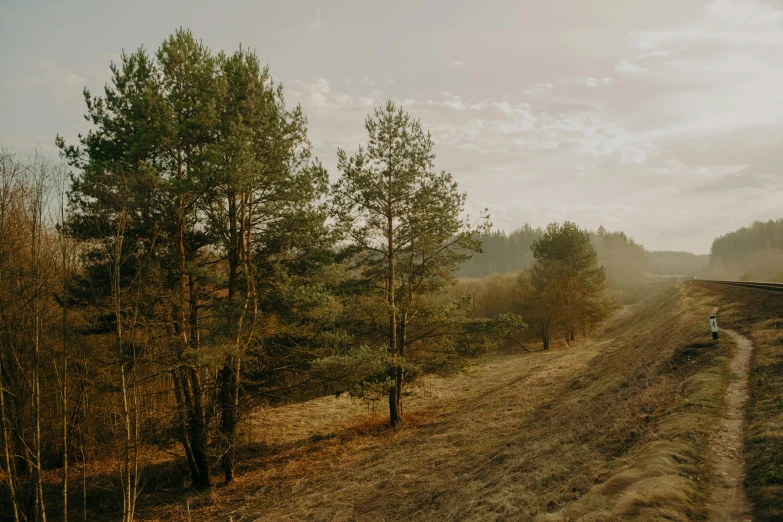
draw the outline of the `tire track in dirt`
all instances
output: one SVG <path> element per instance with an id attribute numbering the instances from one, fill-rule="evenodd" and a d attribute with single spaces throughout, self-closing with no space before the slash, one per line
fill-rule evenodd
<path id="1" fill-rule="evenodd" d="M 732 330 L 720 329 L 736 342 L 737 349 L 730 365 L 731 370 L 735 377 L 726 390 L 726 412 L 718 428 L 709 441 L 713 467 L 717 475 L 717 484 L 710 497 L 708 505 L 711 521 L 720 522 L 751 521 L 749 506 L 744 492 L 743 483 L 745 476 L 743 448 L 744 420 L 744 406 L 748 399 L 748 378 L 752 345 L 749 339 Z M 711 314 L 717 314 L 717 307 Z"/>

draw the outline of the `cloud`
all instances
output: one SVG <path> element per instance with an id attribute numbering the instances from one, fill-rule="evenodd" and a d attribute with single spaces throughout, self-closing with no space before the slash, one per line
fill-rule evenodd
<path id="1" fill-rule="evenodd" d="M 401 74 L 396 84 L 366 77 L 337 88 L 322 77 L 291 85 L 309 117 L 318 155 L 331 158 L 337 145 L 350 150 L 367 139 L 361 123 L 369 112 L 388 98 L 399 102 L 433 134 L 438 167 L 452 171 L 471 197 L 470 208 L 494 202 L 493 219 L 500 228 L 512 229 L 529 220 L 534 226 L 568 218 L 593 229 L 600 224 L 627 231 L 648 247 L 706 251 L 715 235 L 767 213 L 779 216 L 779 201 L 783 194 L 780 173 L 783 163 L 777 144 L 783 141 L 783 52 L 783 10 L 772 4 L 740 0 L 733 2 L 714 1 L 693 15 L 659 15 L 645 31 L 630 34 L 620 25 L 612 38 L 626 38 L 626 49 L 612 46 L 613 58 L 562 67 L 528 68 L 525 83 L 510 73 L 502 84 L 489 85 L 480 75 L 455 86 L 439 76 L 418 84 L 413 92 Z M 455 70 L 466 64 L 444 57 L 444 65 Z M 472 68 L 484 65 L 471 59 Z M 593 51 L 585 41 L 586 55 Z"/>
<path id="2" fill-rule="evenodd" d="M 326 78 L 321 77 L 317 78 L 313 78 L 309 81 L 304 81 L 295 79 L 291 82 L 297 90 L 301 90 L 308 93 L 316 93 L 325 94 L 331 92 L 331 84 Z"/>
<path id="3" fill-rule="evenodd" d="M 461 125 L 453 125 L 446 123 L 430 123 L 425 125 L 429 127 L 437 144 L 455 147 L 462 147 L 471 148 L 474 150 L 485 151 L 480 145 L 482 135 L 485 126 L 483 119 L 473 119 Z"/>
<path id="4" fill-rule="evenodd" d="M 783 43 L 783 11 L 768 4 L 750 0 L 714 0 L 705 6 L 697 19 L 671 27 L 646 30 L 635 34 L 629 46 L 637 51 L 635 56 L 621 59 L 615 67 L 615 71 L 627 73 L 654 72 L 660 80 L 680 81 L 689 73 L 692 80 L 706 68 L 711 72 L 738 72 L 738 68 L 747 68 L 746 60 L 758 63 L 758 53 L 775 55 L 774 49 Z M 637 62 L 646 62 L 644 67 Z"/>
<path id="5" fill-rule="evenodd" d="M 109 65 L 111 64 L 120 65 L 122 62 L 122 57 L 120 53 L 111 53 L 103 52 L 101 56 L 100 60 L 95 62 L 92 66 L 84 67 L 82 71 L 88 80 L 88 85 L 92 91 L 92 87 L 98 88 L 110 80 L 111 76 Z"/>
<path id="6" fill-rule="evenodd" d="M 675 51 L 671 50 L 654 49 L 652 50 L 643 52 L 636 56 L 636 60 L 644 60 L 650 58 L 660 57 L 664 57 L 669 56 L 675 54 Z"/>
<path id="7" fill-rule="evenodd" d="M 705 6 L 701 17 L 695 22 L 671 28 L 643 31 L 634 38 L 634 47 L 646 52 L 674 54 L 686 50 L 695 45 L 737 44 L 776 44 L 783 43 L 783 12 L 767 4 L 749 0 L 714 0 Z"/>
<path id="8" fill-rule="evenodd" d="M 399 98 L 391 98 L 394 103 L 398 105 L 400 105 L 404 107 L 408 107 L 417 103 L 416 100 L 408 98 L 401 99 Z"/>
<path id="9" fill-rule="evenodd" d="M 308 81 L 297 80 L 293 80 L 289 83 L 292 88 L 287 94 L 310 108 L 317 110 L 329 109 L 354 106 L 356 102 L 355 98 L 345 92 L 333 91 L 330 82 L 325 78 L 321 77 L 312 79 Z"/>
<path id="10" fill-rule="evenodd" d="M 549 95 L 554 87 L 553 83 L 547 82 L 539 82 L 532 87 L 524 90 L 522 93 L 524 95 L 534 96 L 541 95 Z"/>
<path id="11" fill-rule="evenodd" d="M 45 92 L 60 103 L 79 98 L 82 90 L 86 85 L 86 79 L 72 71 L 65 68 L 54 60 L 47 58 L 42 58 L 37 63 L 33 74 L 19 78 L 15 83 L 20 87 L 36 89 Z"/>
<path id="12" fill-rule="evenodd" d="M 609 77 L 605 77 L 600 79 L 591 77 L 583 78 L 577 78 L 577 82 L 582 84 L 589 88 L 611 85 L 613 79 Z"/>
<path id="13" fill-rule="evenodd" d="M 779 87 L 783 82 L 783 69 L 779 58 L 783 50 L 783 9 L 750 0 L 714 0 L 705 7 L 696 19 L 668 28 L 647 30 L 635 35 L 628 44 L 635 56 L 621 59 L 615 67 L 615 71 L 633 74 L 645 73 L 650 91 L 643 101 L 652 120 L 660 120 L 661 124 L 649 127 L 648 134 L 653 140 L 695 139 L 735 132 L 761 126 L 776 126 L 783 123 L 783 92 Z"/>
<path id="14" fill-rule="evenodd" d="M 674 158 L 670 158 L 665 161 L 663 165 L 649 168 L 649 172 L 663 176 L 667 176 L 671 178 L 690 179 L 696 179 L 701 180 L 706 179 L 717 178 L 734 174 L 744 171 L 749 167 L 746 165 L 690 165 L 684 162 Z"/>
<path id="15" fill-rule="evenodd" d="M 581 164 L 576 167 L 576 175 L 582 177 L 587 175 L 588 173 L 597 171 L 597 166 L 594 165 L 588 166 Z"/>
<path id="16" fill-rule="evenodd" d="M 656 148 L 647 137 L 606 119 L 604 106 L 580 100 L 561 97 L 553 84 L 539 84 L 533 88 L 524 90 L 522 94 L 501 99 L 478 99 L 445 91 L 438 97 L 426 99 L 420 106 L 427 109 L 421 121 L 428 122 L 438 144 L 458 149 L 486 154 L 504 154 L 515 155 L 518 162 L 524 162 L 536 157 L 555 160 L 554 152 L 574 159 L 580 156 L 599 158 L 614 158 L 622 164 L 643 163 Z M 599 84 L 608 85 L 610 81 L 596 80 Z M 587 80 L 576 83 L 586 85 Z"/>
<path id="17" fill-rule="evenodd" d="M 300 104 L 309 121 L 309 136 L 313 144 L 316 155 L 325 160 L 325 165 L 333 171 L 335 150 L 339 148 L 350 148 L 366 139 L 366 132 L 363 126 L 364 118 L 376 107 L 380 106 L 384 100 L 384 94 L 377 89 L 367 93 L 358 93 L 354 91 L 336 89 L 327 78 L 318 77 L 306 80 L 294 79 L 286 80 L 286 98 L 292 102 Z"/>
<path id="18" fill-rule="evenodd" d="M 323 27 L 324 23 L 322 19 L 322 10 L 318 9 L 316 13 L 316 20 L 309 25 L 309 30 L 312 31 L 317 31 L 321 29 Z"/>
<path id="19" fill-rule="evenodd" d="M 743 172 L 743 173 L 723 175 L 709 181 L 709 182 L 700 184 L 691 188 L 691 192 L 702 193 L 729 192 L 734 192 L 742 190 L 752 190 L 765 189 L 776 185 L 775 180 L 770 176 L 761 175 L 754 172 Z"/>
<path id="20" fill-rule="evenodd" d="M 632 62 L 631 60 L 625 58 L 620 60 L 614 68 L 616 72 L 636 74 L 641 73 L 649 72 L 648 70 Z"/>
<path id="21" fill-rule="evenodd" d="M 383 93 L 377 89 L 365 94 L 358 94 L 354 92 L 346 92 L 333 89 L 330 80 L 321 77 L 304 80 L 294 79 L 286 82 L 290 89 L 285 92 L 288 96 L 310 109 L 321 111 L 337 109 L 347 109 L 359 107 L 367 107 L 379 105 L 382 101 Z"/>
<path id="22" fill-rule="evenodd" d="M 454 95 L 450 92 L 446 91 L 442 93 L 444 99 L 438 100 L 429 99 L 424 102 L 424 104 L 432 106 L 437 106 L 444 107 L 456 110 L 464 110 L 468 107 L 463 103 L 461 96 Z"/>

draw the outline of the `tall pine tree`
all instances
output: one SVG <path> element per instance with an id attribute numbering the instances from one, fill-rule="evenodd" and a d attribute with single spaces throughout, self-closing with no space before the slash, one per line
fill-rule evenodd
<path id="1" fill-rule="evenodd" d="M 233 55 L 214 55 L 187 31 L 180 30 L 164 42 L 153 59 L 141 48 L 112 67 L 113 77 L 103 96 L 95 98 L 85 91 L 89 121 L 95 126 L 76 148 L 57 138 L 65 156 L 78 171 L 73 181 L 71 233 L 85 241 L 87 273 L 98 274 L 99 256 L 90 256 L 90 244 L 101 244 L 122 215 L 125 255 L 145 261 L 126 265 L 126 272 L 143 268 L 148 300 L 144 309 L 151 315 L 168 317 L 157 334 L 168 354 L 160 359 L 171 373 L 179 428 L 175 429 L 184 448 L 194 487 L 210 487 L 210 444 L 219 441 L 226 482 L 232 481 L 243 363 L 249 351 L 257 359 L 265 359 L 260 312 L 269 309 L 262 300 L 280 300 L 265 289 L 281 287 L 292 267 L 302 272 L 308 258 L 329 249 L 331 237 L 325 227 L 323 200 L 327 187 L 326 173 L 311 158 L 305 119 L 300 108 L 286 109 L 281 86 L 275 85 L 254 54 L 241 49 Z M 212 411 L 221 412 L 217 430 L 211 430 Z M 108 283 L 93 277 L 92 286 Z M 138 281 L 131 272 L 125 280 Z"/>
<path id="2" fill-rule="evenodd" d="M 389 370 L 389 400 L 390 424 L 395 427 L 401 419 L 401 401 L 408 350 L 413 343 L 424 343 L 429 338 L 464 334 L 467 323 L 445 313 L 436 312 L 427 296 L 438 293 L 453 281 L 453 273 L 458 265 L 481 247 L 473 233 L 489 228 L 488 216 L 482 214 L 474 224 L 462 218 L 466 195 L 460 191 L 449 173 L 434 171 L 433 142 L 429 133 L 424 132 L 420 123 L 390 102 L 375 111 L 365 122 L 369 140 L 350 158 L 343 149 L 338 151 L 338 169 L 342 173 L 333 190 L 333 212 L 337 220 L 344 228 L 353 250 L 355 264 L 376 299 L 384 304 L 385 325 L 381 328 L 386 338 L 386 346 L 392 361 Z M 412 331 L 418 325 L 421 329 Z"/>

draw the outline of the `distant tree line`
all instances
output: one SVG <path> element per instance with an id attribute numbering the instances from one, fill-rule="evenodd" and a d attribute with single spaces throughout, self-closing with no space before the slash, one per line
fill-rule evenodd
<path id="1" fill-rule="evenodd" d="M 601 225 L 596 231 L 588 231 L 590 240 L 598 255 L 599 264 L 606 268 L 608 281 L 613 288 L 621 292 L 640 294 L 634 290 L 639 286 L 648 282 L 648 275 L 692 276 L 707 269 L 709 262 L 709 256 L 676 251 L 648 251 L 641 245 L 621 231 L 608 231 Z M 458 276 L 464 278 L 479 278 L 495 274 L 504 274 L 529 269 L 536 263 L 532 248 L 533 243 L 544 235 L 545 230 L 539 227 L 535 228 L 526 223 L 524 226 L 509 233 L 502 231 L 492 230 L 481 237 L 482 251 L 461 264 L 456 272 Z"/>
<path id="2" fill-rule="evenodd" d="M 496 273 L 502 274 L 530 268 L 535 262 L 531 248 L 532 243 L 543 235 L 544 231 L 540 228 L 533 228 L 527 222 L 524 226 L 507 234 L 503 231 L 495 230 L 490 231 L 481 236 L 482 252 L 475 254 L 458 267 L 457 276 L 465 278 L 477 278 Z"/>
<path id="3" fill-rule="evenodd" d="M 652 274 L 679 276 L 695 276 L 705 271 L 709 265 L 709 255 L 697 255 L 689 252 L 677 251 L 650 251 L 648 254 L 650 258 Z"/>
<path id="4" fill-rule="evenodd" d="M 748 227 L 744 227 L 716 238 L 713 242 L 709 259 L 709 271 L 712 277 L 730 279 L 761 280 L 783 280 L 783 219 L 762 222 L 758 220 Z"/>
<path id="5" fill-rule="evenodd" d="M 477 317 L 494 317 L 506 313 L 518 314 L 530 328 L 516 332 L 507 339 L 506 347 L 514 348 L 540 342 L 543 349 L 549 349 L 552 341 L 562 341 L 567 344 L 590 335 L 609 315 L 617 305 L 619 294 L 608 287 L 608 269 L 599 262 L 599 251 L 606 255 L 617 248 L 624 249 L 633 243 L 621 233 L 608 233 L 602 229 L 594 235 L 569 222 L 549 224 L 530 247 L 534 262 L 530 268 L 506 274 L 495 274 L 479 278 L 466 278 L 459 281 L 452 291 L 455 296 L 467 295 L 471 297 L 472 313 Z M 612 266 L 622 278 L 624 265 L 616 261 Z"/>
<path id="6" fill-rule="evenodd" d="M 597 231 L 588 233 L 589 238 L 596 251 L 599 264 L 605 268 L 609 282 L 614 288 L 629 290 L 636 286 L 647 282 L 647 276 L 651 270 L 651 261 L 650 257 L 643 247 L 621 231 L 611 232 L 600 226 Z"/>
<path id="7" fill-rule="evenodd" d="M 512 336 L 506 341 L 506 348 L 514 349 L 540 342 L 547 349 L 553 341 L 569 342 L 592 334 L 616 306 L 640 300 L 658 291 L 662 286 L 654 283 L 668 279 L 655 276 L 691 276 L 706 270 L 709 256 L 699 256 L 685 252 L 649 252 L 621 231 L 611 232 L 601 226 L 594 232 L 579 229 L 574 223 L 551 224 L 545 230 L 527 225 L 511 234 L 493 232 L 481 238 L 486 247 L 461 266 L 478 277 L 463 277 L 453 290 L 454 295 L 471 294 L 473 313 L 478 317 L 491 317 L 505 313 L 518 314 L 531 327 Z M 516 257 L 525 261 L 512 266 L 509 261 Z M 503 267 L 514 267 L 514 271 L 502 272 Z M 494 273 L 485 273 L 492 268 L 498 268 Z"/>
<path id="8" fill-rule="evenodd" d="M 502 231 L 491 231 L 481 236 L 482 251 L 461 264 L 457 271 L 457 276 L 465 278 L 479 278 L 494 274 L 504 274 L 532 268 L 536 262 L 533 246 L 547 233 L 546 229 L 538 228 L 526 225 L 508 234 Z M 608 231 L 602 226 L 595 232 L 586 231 L 587 236 L 597 255 L 598 263 L 605 268 L 609 284 L 620 291 L 632 291 L 634 286 L 645 283 L 647 275 L 651 270 L 651 258 L 644 248 L 621 231 Z"/>

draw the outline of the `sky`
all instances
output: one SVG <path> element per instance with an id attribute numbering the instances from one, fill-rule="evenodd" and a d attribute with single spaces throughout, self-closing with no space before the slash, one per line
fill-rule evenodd
<path id="1" fill-rule="evenodd" d="M 42 1 L 0 0 L 0 146 L 17 151 L 39 150 L 55 156 L 54 138 L 58 133 L 71 143 L 89 130 L 81 89 L 99 93 L 109 78 L 109 64 L 140 45 L 153 52 L 178 27 L 188 28 L 211 49 L 232 52 L 241 45 L 255 50 L 284 88 L 288 104 L 300 103 L 307 117 L 314 152 L 335 178 L 337 148 L 351 152 L 367 139 L 363 119 L 388 99 L 400 104 L 434 135 L 437 169 L 451 172 L 468 197 L 468 211 L 474 215 L 487 206 L 495 228 L 510 231 L 527 222 L 535 226 L 568 219 L 590 229 L 622 230 L 650 250 L 682 250 L 707 254 L 714 237 L 759 220 L 783 218 L 783 2 L 759 0 L 494 0 L 300 1 L 210 2 L 200 1 Z"/>

